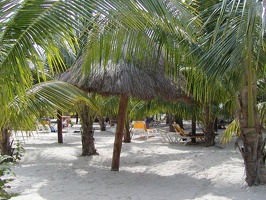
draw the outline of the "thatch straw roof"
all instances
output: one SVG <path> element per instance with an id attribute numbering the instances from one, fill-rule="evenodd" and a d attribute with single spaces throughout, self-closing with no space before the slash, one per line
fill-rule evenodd
<path id="1" fill-rule="evenodd" d="M 162 58 L 155 68 L 154 62 L 146 63 L 138 63 L 131 61 L 122 60 L 117 63 L 109 62 L 105 67 L 100 65 L 94 67 L 86 72 L 86 69 L 82 67 L 83 60 L 78 61 L 75 66 L 61 75 L 60 80 L 70 83 L 87 92 L 96 92 L 105 95 L 114 95 L 127 94 L 134 98 L 145 100 L 150 100 L 158 97 L 163 99 L 176 101 L 181 100 L 191 104 L 191 99 L 186 94 L 184 90 L 185 86 L 185 79 L 181 75 L 177 85 L 171 78 L 164 76 L 164 62 Z"/>

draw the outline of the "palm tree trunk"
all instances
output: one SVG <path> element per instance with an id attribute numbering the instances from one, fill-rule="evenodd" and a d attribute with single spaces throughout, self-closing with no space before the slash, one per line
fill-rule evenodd
<path id="1" fill-rule="evenodd" d="M 62 128 L 62 111 L 58 110 L 57 113 L 57 127 L 58 139 L 58 143 L 63 143 L 63 139 Z"/>
<path id="2" fill-rule="evenodd" d="M 192 122 L 191 127 L 192 125 L 192 130 L 191 133 L 192 131 L 192 136 L 195 135 L 196 135 L 196 117 L 194 113 L 192 117 Z M 191 141 L 192 143 L 196 143 L 196 138 L 192 138 Z"/>
<path id="3" fill-rule="evenodd" d="M 102 117 L 101 115 L 99 119 L 100 129 L 102 131 L 106 131 L 106 127 L 104 119 L 103 115 Z"/>
<path id="4" fill-rule="evenodd" d="M 76 124 L 78 124 L 78 121 L 79 117 L 77 112 L 75 118 L 76 116 Z"/>
<path id="5" fill-rule="evenodd" d="M 1 149 L 0 147 L 1 153 L 1 155 L 7 155 L 11 156 L 12 154 L 12 149 L 10 141 L 10 136 L 9 127 L 7 126 L 5 126 L 1 128 L 1 136 L 0 141 Z"/>
<path id="6" fill-rule="evenodd" d="M 115 126 L 115 124 L 114 117 L 110 117 L 110 126 Z"/>
<path id="7" fill-rule="evenodd" d="M 175 132 L 175 130 L 173 126 L 171 125 L 175 122 L 175 118 L 171 112 L 170 111 L 168 115 L 169 117 L 169 131 L 171 132 Z"/>
<path id="8" fill-rule="evenodd" d="M 183 129 L 184 129 L 183 118 L 179 116 L 176 116 L 175 118 L 175 122 Z"/>
<path id="9" fill-rule="evenodd" d="M 82 156 L 99 155 L 97 152 L 96 148 L 95 150 L 94 140 L 93 119 L 91 115 L 90 116 L 89 107 L 86 105 L 85 104 L 81 110 L 80 117 L 80 118 L 82 125 L 82 131 L 81 135 L 82 139 Z"/>
<path id="10" fill-rule="evenodd" d="M 215 144 L 215 134 L 213 126 L 214 127 L 215 118 L 212 114 L 211 112 L 210 105 L 208 102 L 205 107 L 205 126 L 204 124 L 205 128 L 205 146 L 207 147 L 214 146 Z"/>
<path id="11" fill-rule="evenodd" d="M 257 111 L 256 103 L 257 102 L 253 100 L 256 99 L 256 93 L 257 87 L 252 85 L 252 87 L 247 86 L 250 84 L 247 80 L 245 86 L 242 89 L 240 93 L 239 103 L 240 107 L 240 112 L 239 110 L 238 116 L 240 124 L 241 135 L 240 136 L 243 142 L 243 147 L 239 147 L 241 153 L 244 160 L 245 169 L 246 175 L 246 181 L 249 186 L 258 185 L 262 185 L 266 184 L 266 173 L 265 160 L 266 156 L 264 148 L 265 148 L 265 141 L 263 141 L 262 136 L 261 128 L 259 120 L 259 115 Z M 249 99 L 251 97 L 250 92 L 253 96 L 252 106 Z M 249 77 L 248 73 L 245 74 L 245 81 Z M 249 111 L 252 109 L 252 116 Z"/>
<path id="12" fill-rule="evenodd" d="M 128 99 L 128 95 L 124 94 L 121 94 L 120 100 L 119 111 L 118 109 L 117 124 L 115 138 L 113 152 L 112 164 L 111 171 L 119 171 L 120 157 L 121 150 L 122 146 L 122 142 L 124 129 L 125 121 L 127 110 Z"/>

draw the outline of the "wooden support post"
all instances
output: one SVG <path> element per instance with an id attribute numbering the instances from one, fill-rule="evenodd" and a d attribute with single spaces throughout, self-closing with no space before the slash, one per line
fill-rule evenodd
<path id="1" fill-rule="evenodd" d="M 119 171 L 120 160 L 120 156 L 122 145 L 123 133 L 124 131 L 125 121 L 127 110 L 128 99 L 128 95 L 124 94 L 121 94 L 119 107 L 117 119 L 117 125 L 116 129 L 114 145 L 113 152 L 112 164 L 111 171 Z"/>
<path id="2" fill-rule="evenodd" d="M 62 128 L 62 113 L 59 109 L 57 112 L 57 127 L 58 131 L 57 129 L 58 135 L 58 143 L 63 143 L 63 139 Z"/>

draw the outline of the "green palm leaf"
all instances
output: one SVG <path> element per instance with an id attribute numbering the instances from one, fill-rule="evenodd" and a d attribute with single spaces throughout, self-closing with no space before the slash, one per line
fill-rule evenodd
<path id="1" fill-rule="evenodd" d="M 79 102 L 82 101 L 89 105 L 94 112 L 99 113 L 97 106 L 90 99 L 87 94 L 81 91 L 75 87 L 71 85 L 64 82 L 56 81 L 51 81 L 35 85 L 33 88 L 27 91 L 27 95 L 22 97 L 17 97 L 13 102 L 9 104 L 8 110 L 10 115 L 8 117 L 10 120 L 10 126 L 16 130 L 20 130 L 23 128 L 32 127 L 32 124 L 36 122 L 34 121 L 39 118 L 41 113 L 45 113 L 49 116 L 54 116 L 57 109 L 64 111 L 68 111 Z"/>

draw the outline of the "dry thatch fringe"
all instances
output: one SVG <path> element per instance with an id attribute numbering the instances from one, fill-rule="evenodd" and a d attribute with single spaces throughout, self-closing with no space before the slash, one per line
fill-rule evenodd
<path id="1" fill-rule="evenodd" d="M 110 60 L 105 67 L 100 65 L 95 66 L 87 71 L 85 67 L 82 67 L 83 61 L 82 57 L 72 68 L 61 75 L 60 80 L 70 83 L 83 90 L 89 92 L 96 92 L 105 95 L 114 95 L 127 94 L 135 98 L 146 100 L 150 100 L 159 97 L 165 100 L 180 101 L 190 104 L 192 103 L 192 98 L 188 97 L 186 90 L 186 84 L 185 79 L 181 73 L 179 75 L 180 77 L 177 85 L 170 77 L 167 77 L 164 73 L 164 61 L 162 57 L 158 64 L 154 62 L 146 63 L 148 62 L 138 62 L 121 60 L 117 63 L 112 63 Z"/>

